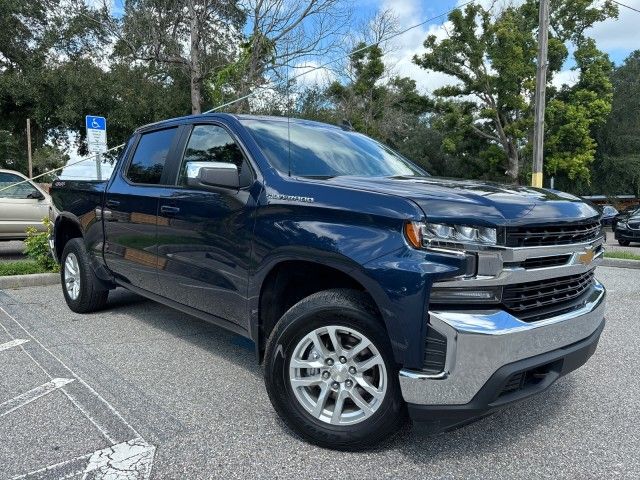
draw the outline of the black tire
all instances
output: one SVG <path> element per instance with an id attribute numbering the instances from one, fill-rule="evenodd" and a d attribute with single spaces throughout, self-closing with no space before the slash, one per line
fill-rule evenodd
<path id="1" fill-rule="evenodd" d="M 82 238 L 75 238 L 68 241 L 64 248 L 61 260 L 61 266 L 60 270 L 62 289 L 67 304 L 71 310 L 77 313 L 87 313 L 99 310 L 103 308 L 107 301 L 109 290 L 105 288 L 96 277 L 91 267 L 90 259 Z M 79 275 L 80 279 L 79 292 L 77 298 L 71 298 L 66 288 L 65 265 L 67 258 L 70 254 L 74 254 L 79 268 Z"/>
<path id="2" fill-rule="evenodd" d="M 625 247 L 630 245 L 630 241 L 629 240 L 625 240 L 619 239 L 618 242 L 620 246 L 625 246 Z"/>
<path id="3" fill-rule="evenodd" d="M 270 400 L 278 414 L 292 430 L 305 439 L 319 446 L 339 450 L 361 450 L 374 446 L 397 431 L 406 418 L 406 407 L 401 395 L 398 377 L 398 368 L 395 363 L 388 336 L 368 297 L 360 292 L 341 289 L 335 289 L 315 293 L 297 303 L 284 314 L 273 330 L 267 343 L 265 355 L 265 381 Z M 346 327 L 365 335 L 374 345 L 382 357 L 388 378 L 386 392 L 378 408 L 371 416 L 351 425 L 332 425 L 312 416 L 296 398 L 289 380 L 289 363 L 298 342 L 315 329 L 330 325 Z"/>

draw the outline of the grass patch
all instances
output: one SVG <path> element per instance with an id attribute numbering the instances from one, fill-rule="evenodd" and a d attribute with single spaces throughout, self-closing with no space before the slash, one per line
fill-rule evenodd
<path id="1" fill-rule="evenodd" d="M 629 260 L 633 260 L 640 261 L 640 254 L 630 253 L 632 252 L 618 251 L 605 251 L 605 258 L 609 258 Z"/>
<path id="2" fill-rule="evenodd" d="M 0 262 L 0 276 L 5 276 L 20 275 L 42 273 L 48 273 L 50 270 L 40 266 L 37 262 L 30 260 L 26 260 L 22 261 L 16 261 Z"/>

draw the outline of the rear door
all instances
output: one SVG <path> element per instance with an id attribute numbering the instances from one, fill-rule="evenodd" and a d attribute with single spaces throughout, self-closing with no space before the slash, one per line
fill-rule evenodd
<path id="1" fill-rule="evenodd" d="M 192 125 L 183 135 L 181 161 L 177 164 L 175 188 L 160 198 L 158 224 L 159 281 L 162 295 L 185 305 L 217 316 L 247 328 L 247 286 L 249 271 L 255 208 L 260 188 L 255 173 L 238 141 L 226 127 L 220 124 L 209 123 Z M 186 168 L 188 162 L 216 162 L 233 163 L 238 167 L 241 187 L 237 189 L 188 187 L 186 183 Z"/>
<path id="2" fill-rule="evenodd" d="M 25 229 L 31 226 L 44 230 L 42 219 L 48 216 L 49 201 L 38 189 L 28 182 L 13 185 L 26 179 L 10 172 L 0 172 L 0 238 L 21 238 L 26 236 Z"/>
<path id="3" fill-rule="evenodd" d="M 168 168 L 165 168 L 174 152 L 178 137 L 179 127 L 172 127 L 138 134 L 133 146 L 118 173 L 113 177 L 106 191 L 103 213 L 105 234 L 104 256 L 107 265 L 117 278 L 132 285 L 155 293 L 158 287 L 157 276 L 158 261 L 157 246 L 157 234 L 158 200 L 161 192 L 173 181 L 168 179 Z"/>

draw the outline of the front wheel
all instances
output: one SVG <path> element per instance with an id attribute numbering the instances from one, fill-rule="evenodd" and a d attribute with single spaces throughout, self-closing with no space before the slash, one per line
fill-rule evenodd
<path id="1" fill-rule="evenodd" d="M 65 245 L 62 256 L 60 270 L 63 293 L 67 304 L 71 310 L 77 313 L 89 313 L 103 308 L 106 303 L 109 292 L 100 283 L 90 265 L 90 259 L 83 240 L 79 238 L 73 238 Z"/>
<path id="2" fill-rule="evenodd" d="M 269 338 L 265 355 L 265 380 L 270 399 L 276 410 L 290 428 L 309 441 L 324 447 L 343 450 L 359 450 L 373 445 L 397 431 L 405 416 L 404 402 L 401 397 L 398 379 L 398 370 L 395 364 L 387 335 L 368 298 L 359 292 L 347 290 L 329 290 L 314 294 L 300 301 L 284 314 Z"/>

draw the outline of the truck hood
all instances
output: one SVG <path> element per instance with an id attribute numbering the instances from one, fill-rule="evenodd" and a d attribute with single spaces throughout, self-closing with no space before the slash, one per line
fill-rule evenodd
<path id="1" fill-rule="evenodd" d="M 412 200 L 421 207 L 429 221 L 440 222 L 454 221 L 458 223 L 503 225 L 567 223 L 599 217 L 599 213 L 592 207 L 573 195 L 553 190 L 500 184 L 488 182 L 429 177 L 353 177 L 343 176 L 329 179 L 328 183 L 338 186 L 399 196 Z"/>

